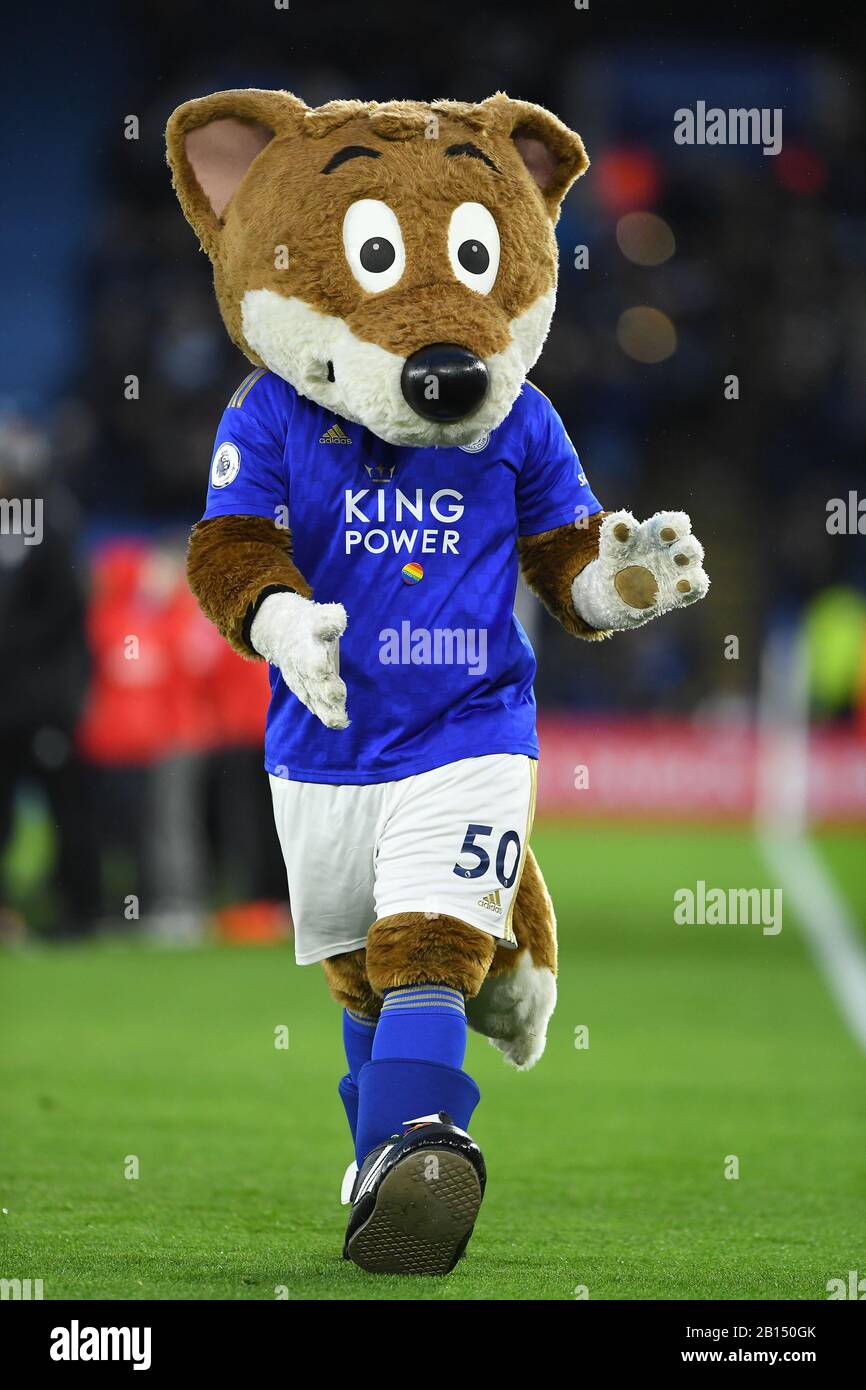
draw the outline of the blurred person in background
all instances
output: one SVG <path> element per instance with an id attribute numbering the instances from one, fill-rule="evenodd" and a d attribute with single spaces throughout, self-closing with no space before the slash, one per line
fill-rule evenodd
<path id="1" fill-rule="evenodd" d="M 202 699 L 211 712 L 211 746 L 206 764 L 206 815 L 221 904 L 217 917 L 218 932 L 225 940 L 272 940 L 287 936 L 290 924 L 286 906 L 287 894 L 286 873 L 274 826 L 270 790 L 261 773 L 265 718 L 270 692 L 267 666 L 241 659 L 203 617 L 183 577 L 183 594 L 191 606 L 190 621 L 196 624 L 197 643 L 202 651 L 207 643 L 208 663 L 200 676 Z M 188 661 L 194 649 L 190 644 L 183 650 Z"/>
<path id="2" fill-rule="evenodd" d="M 269 686 L 266 669 L 237 657 L 200 612 L 185 578 L 185 536 L 170 528 L 156 537 L 116 537 L 96 547 L 92 559 L 93 582 L 86 624 L 93 662 L 93 677 L 80 728 L 80 743 L 91 765 L 104 880 L 104 926 L 111 931 L 139 930 L 170 944 L 192 943 L 201 937 L 213 908 L 220 934 L 233 939 L 271 939 L 287 934 L 285 879 L 267 790 L 259 773 Z"/>
<path id="3" fill-rule="evenodd" d="M 89 664 L 85 634 L 84 568 L 77 552 L 78 515 L 73 499 L 52 480 L 48 440 L 36 425 L 18 416 L 0 420 L 0 933 L 13 938 L 23 930 L 23 921 L 9 902 L 2 875 L 4 855 L 12 839 L 18 796 L 25 787 L 36 784 L 46 799 L 56 846 L 55 874 L 59 905 L 54 934 L 64 937 L 80 936 L 92 929 L 98 913 L 99 882 L 97 852 L 89 810 L 85 770 L 75 746 L 75 729 L 87 689 Z"/>
<path id="4" fill-rule="evenodd" d="M 183 562 L 171 545 L 155 545 L 148 539 L 119 537 L 97 547 L 92 557 L 93 583 L 86 628 L 93 660 L 93 677 L 80 728 L 81 745 L 91 765 L 100 843 L 104 857 L 104 926 L 113 931 L 138 922 L 150 933 L 174 940 L 191 940 L 201 932 L 205 903 L 206 871 L 204 841 L 195 796 L 199 762 L 187 736 L 195 721 L 188 684 L 177 669 L 177 589 Z"/>

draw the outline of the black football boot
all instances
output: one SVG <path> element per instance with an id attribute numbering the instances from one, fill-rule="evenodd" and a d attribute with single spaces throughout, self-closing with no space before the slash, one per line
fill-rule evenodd
<path id="1" fill-rule="evenodd" d="M 352 1206 L 343 1255 L 367 1271 L 381 1273 L 447 1275 L 462 1255 L 472 1233 L 486 1185 L 486 1168 L 480 1149 L 466 1132 L 458 1128 L 444 1111 L 410 1122 L 402 1134 L 393 1136 L 369 1152 L 356 1177 L 351 1198 Z"/>

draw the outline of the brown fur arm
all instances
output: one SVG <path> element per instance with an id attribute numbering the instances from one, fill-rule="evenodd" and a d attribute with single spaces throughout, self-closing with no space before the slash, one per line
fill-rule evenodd
<path id="1" fill-rule="evenodd" d="M 575 613 L 571 591 L 574 579 L 598 555 L 600 526 L 607 513 L 601 512 L 589 518 L 586 526 L 567 525 L 534 535 L 518 538 L 518 548 L 521 570 L 527 585 L 570 634 L 590 640 L 597 640 L 610 635 L 608 631 L 591 628 Z"/>
<path id="2" fill-rule="evenodd" d="M 289 590 L 309 599 L 313 591 L 292 560 L 290 530 L 278 527 L 266 518 L 239 515 L 215 518 L 199 522 L 193 529 L 189 541 L 187 561 L 188 582 L 203 611 L 235 650 L 245 657 L 256 659 L 260 656 L 250 644 L 249 631 L 260 603 L 269 592 Z"/>

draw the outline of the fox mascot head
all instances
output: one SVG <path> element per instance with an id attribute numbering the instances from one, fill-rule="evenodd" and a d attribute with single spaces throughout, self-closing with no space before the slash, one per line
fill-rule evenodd
<path id="1" fill-rule="evenodd" d="M 542 348 L 553 312 L 557 273 L 555 225 L 564 193 L 589 164 L 581 139 L 541 107 L 498 94 L 479 104 L 335 101 L 313 110 L 288 92 L 238 89 L 190 101 L 176 109 L 168 125 L 168 157 L 181 207 L 213 264 L 217 298 L 230 337 L 252 362 L 284 378 L 302 395 L 397 446 L 467 445 L 497 427 L 508 414 Z"/>

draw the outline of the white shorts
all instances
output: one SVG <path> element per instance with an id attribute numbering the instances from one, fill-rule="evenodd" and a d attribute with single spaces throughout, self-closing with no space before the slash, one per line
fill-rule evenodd
<path id="1" fill-rule="evenodd" d="M 397 913 L 416 912 L 454 917 L 514 946 L 511 918 L 535 808 L 536 761 L 525 755 L 493 754 L 453 762 L 427 772 L 385 783 L 335 786 L 270 776 L 276 825 L 286 866 L 298 964 L 308 964 L 364 946 L 374 921 Z"/>

